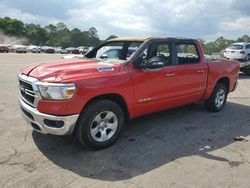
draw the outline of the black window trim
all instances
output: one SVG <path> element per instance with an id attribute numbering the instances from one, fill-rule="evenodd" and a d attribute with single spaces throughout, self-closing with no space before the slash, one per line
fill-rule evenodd
<path id="1" fill-rule="evenodd" d="M 174 54 L 173 56 L 175 57 L 174 64 L 179 66 L 184 65 L 196 65 L 201 63 L 201 59 L 198 47 L 197 48 L 197 43 L 193 40 L 175 40 L 173 46 L 174 52 L 173 50 Z M 177 45 L 181 45 L 179 44 L 194 45 L 197 52 L 198 58 L 199 59 L 198 63 L 193 63 L 179 64 L 177 52 Z"/>
<path id="2" fill-rule="evenodd" d="M 169 64 L 164 66 L 165 67 L 174 66 L 174 51 L 173 47 L 174 45 L 173 39 L 169 38 L 171 39 L 157 39 L 145 41 L 146 42 L 142 45 L 140 50 L 135 54 L 136 56 L 135 58 L 135 55 L 132 61 L 136 69 L 138 62 L 138 58 L 141 53 L 146 49 L 148 48 L 149 52 L 150 53 L 147 53 L 151 55 L 152 45 L 155 44 L 160 44 L 158 43 L 163 44 L 168 43 L 170 52 L 170 62 Z"/>
<path id="3" fill-rule="evenodd" d="M 101 44 L 96 47 L 86 54 L 85 53 L 85 57 L 90 58 L 94 58 L 96 55 L 98 50 L 105 46 L 109 44 L 116 43 L 123 43 L 121 55 L 121 60 L 127 60 L 127 58 L 125 54 L 126 54 L 128 49 L 126 48 L 128 48 L 130 44 L 135 42 L 136 43 L 141 43 L 140 47 L 141 45 L 142 47 L 143 43 L 142 41 L 136 41 L 138 40 L 132 41 L 120 40 L 122 41 L 108 41 Z"/>

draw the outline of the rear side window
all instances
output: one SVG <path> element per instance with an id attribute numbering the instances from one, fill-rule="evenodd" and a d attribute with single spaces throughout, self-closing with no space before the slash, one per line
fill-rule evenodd
<path id="1" fill-rule="evenodd" d="M 242 45 L 230 45 L 228 48 L 230 49 L 239 50 L 244 48 L 244 46 Z"/>
<path id="2" fill-rule="evenodd" d="M 194 64 L 199 63 L 199 58 L 198 51 L 195 45 L 196 44 L 177 43 L 176 46 L 177 54 L 178 64 Z"/>

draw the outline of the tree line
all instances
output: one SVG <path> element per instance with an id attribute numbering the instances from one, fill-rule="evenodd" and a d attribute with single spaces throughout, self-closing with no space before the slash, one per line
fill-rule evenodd
<path id="1" fill-rule="evenodd" d="M 70 30 L 64 23 L 50 24 L 44 27 L 38 24 L 30 23 L 31 24 L 26 24 L 21 21 L 17 19 L 13 19 L 8 17 L 3 17 L 5 18 L 0 18 L 0 29 L 4 34 L 8 36 L 23 37 L 27 38 L 26 45 L 31 44 L 41 46 L 45 45 L 50 46 L 55 46 L 66 47 L 73 46 L 71 47 L 86 46 L 96 46 L 103 41 L 99 38 L 97 29 L 94 27 L 89 28 L 86 32 L 76 28 Z M 206 54 L 210 54 L 214 52 L 220 52 L 232 43 L 237 42 L 250 42 L 250 38 L 248 35 L 244 35 L 235 40 L 226 39 L 222 37 L 217 38 L 215 41 L 207 42 L 202 39 L 198 39 L 201 43 Z M 114 35 L 110 35 L 106 40 L 117 37 Z"/>
<path id="2" fill-rule="evenodd" d="M 220 52 L 230 45 L 230 44 L 238 42 L 250 42 L 250 36 L 246 35 L 242 35 L 244 36 L 237 38 L 239 39 L 234 40 L 226 39 L 222 36 L 216 39 L 215 41 L 207 42 L 206 41 L 202 39 L 198 39 L 202 45 L 203 49 L 205 53 L 206 54 L 210 55 L 214 52 Z"/>
<path id="3" fill-rule="evenodd" d="M 72 47 L 85 46 L 96 46 L 102 42 L 98 36 L 98 32 L 96 28 L 92 27 L 87 30 L 88 31 L 83 31 L 77 28 L 70 30 L 64 23 L 50 24 L 46 26 L 42 27 L 41 25 L 32 23 L 26 24 L 21 21 L 17 19 L 12 19 L 8 17 L 3 17 L 5 18 L 0 18 L 0 30 L 6 35 L 11 37 L 16 36 L 14 37 L 26 38 L 25 45 L 34 44 L 32 45 L 42 46 L 47 45 L 45 46 L 64 47 L 62 48 L 72 46 Z M 108 38 L 117 37 L 112 35 Z"/>

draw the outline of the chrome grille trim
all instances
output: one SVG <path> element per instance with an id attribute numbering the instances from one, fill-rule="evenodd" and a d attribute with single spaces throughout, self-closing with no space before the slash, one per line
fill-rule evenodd
<path id="1" fill-rule="evenodd" d="M 26 94 L 31 96 L 34 97 L 36 96 L 34 91 L 33 91 L 26 89 L 25 88 L 25 92 Z"/>
<path id="2" fill-rule="evenodd" d="M 40 99 L 41 101 L 41 96 L 37 86 L 36 83 L 40 82 L 39 81 L 38 79 L 24 75 L 25 74 L 18 74 L 19 86 L 19 95 L 22 100 L 29 105 L 33 107 L 36 107 L 39 101 Z M 34 102 L 30 101 L 23 96 L 22 93 L 23 92 L 27 95 L 34 98 Z M 23 84 L 27 84 L 24 91 L 21 91 L 20 86 L 20 81 L 23 82 L 25 83 Z M 29 86 L 29 85 L 33 87 L 31 89 Z"/>

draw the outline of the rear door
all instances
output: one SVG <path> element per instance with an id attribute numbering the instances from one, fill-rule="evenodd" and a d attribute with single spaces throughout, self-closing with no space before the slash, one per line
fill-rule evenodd
<path id="1" fill-rule="evenodd" d="M 201 54 L 199 54 L 198 48 L 198 44 L 194 43 L 196 42 L 191 40 L 192 41 L 177 40 L 175 43 L 175 59 L 176 67 L 175 71 L 176 77 L 176 95 L 177 99 L 184 99 L 183 103 L 187 103 L 199 100 L 201 99 L 204 93 L 206 88 L 207 68 L 206 63 L 201 61 Z"/>

